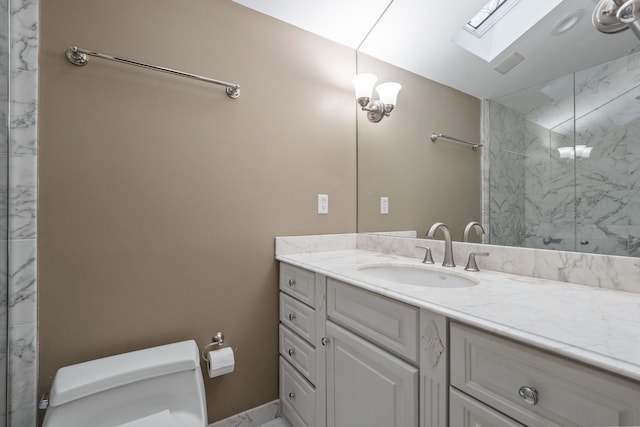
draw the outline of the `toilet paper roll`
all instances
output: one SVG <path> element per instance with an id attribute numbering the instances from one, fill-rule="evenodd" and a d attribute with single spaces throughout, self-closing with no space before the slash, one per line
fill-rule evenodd
<path id="1" fill-rule="evenodd" d="M 233 372 L 235 364 L 234 355 L 233 351 L 231 347 L 227 347 L 217 350 L 209 351 L 207 354 L 207 368 L 209 377 L 212 378 Z"/>

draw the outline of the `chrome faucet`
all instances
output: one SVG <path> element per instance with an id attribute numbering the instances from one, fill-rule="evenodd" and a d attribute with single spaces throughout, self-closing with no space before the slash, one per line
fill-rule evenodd
<path id="1" fill-rule="evenodd" d="M 468 223 L 464 230 L 463 237 L 463 242 L 469 242 L 469 234 L 470 232 L 474 227 L 479 229 L 480 235 L 486 234 L 485 233 L 485 231 L 483 227 L 479 222 L 473 221 Z"/>
<path id="2" fill-rule="evenodd" d="M 447 226 L 443 222 L 439 222 L 432 225 L 427 233 L 426 237 L 429 239 L 433 239 L 436 231 L 440 228 L 442 228 L 445 240 L 445 250 L 443 263 L 442 265 L 446 267 L 455 267 L 454 259 L 453 258 L 453 254 L 451 234 Z"/>

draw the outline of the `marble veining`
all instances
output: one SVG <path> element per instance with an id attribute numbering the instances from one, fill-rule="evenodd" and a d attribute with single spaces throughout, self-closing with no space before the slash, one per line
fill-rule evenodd
<path id="1" fill-rule="evenodd" d="M 483 142 L 487 147 L 483 154 L 484 179 L 483 190 L 486 194 L 484 225 L 489 224 L 488 241 L 498 244 L 628 256 L 640 256 L 637 227 L 640 216 L 639 175 L 640 165 L 640 105 L 636 99 L 640 94 L 640 52 L 636 51 L 626 56 L 495 100 L 483 102 Z M 590 158 L 560 158 L 557 148 L 575 146 L 592 147 Z"/>
<path id="2" fill-rule="evenodd" d="M 555 273 L 570 279 L 589 276 L 588 267 L 615 265 L 617 257 L 469 244 L 454 244 L 454 255 L 462 260 L 465 253 L 482 247 L 492 253 L 489 257 L 478 260 L 481 271 L 477 273 L 465 272 L 461 266 L 451 269 L 439 265 L 425 266 L 414 252 L 417 239 L 412 239 L 358 234 L 358 248 L 284 255 L 276 254 L 278 260 L 296 265 L 363 288 L 446 316 L 495 333 L 638 380 L 640 374 L 640 294 L 522 275 L 489 270 L 484 261 L 502 259 L 503 266 L 527 266 L 522 269 L 539 276 L 559 263 L 567 268 Z M 357 267 L 391 261 L 415 267 L 455 273 L 480 282 L 477 286 L 452 289 L 415 286 L 375 279 L 359 271 Z M 635 276 L 634 285 L 640 284 L 640 263 L 629 267 L 626 274 Z M 433 241 L 435 262 L 442 260 L 442 241 Z M 522 257 L 522 250 L 534 255 L 530 258 Z"/>

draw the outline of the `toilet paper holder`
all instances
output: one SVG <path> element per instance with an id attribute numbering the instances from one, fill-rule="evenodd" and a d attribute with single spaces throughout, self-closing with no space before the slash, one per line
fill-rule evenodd
<path id="1" fill-rule="evenodd" d="M 224 334 L 221 332 L 217 332 L 213 335 L 212 340 L 212 342 L 205 346 L 201 352 L 201 356 L 204 361 L 208 361 L 207 357 L 206 356 L 208 352 L 209 351 L 214 347 L 222 345 L 224 342 Z"/>

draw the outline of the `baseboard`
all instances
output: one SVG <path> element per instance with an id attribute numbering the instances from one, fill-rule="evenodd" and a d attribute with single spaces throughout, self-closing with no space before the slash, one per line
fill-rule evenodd
<path id="1" fill-rule="evenodd" d="M 280 413 L 280 400 L 278 399 L 273 401 L 248 410 L 219 421 L 209 425 L 209 427 L 257 427 L 270 421 L 278 417 Z"/>

